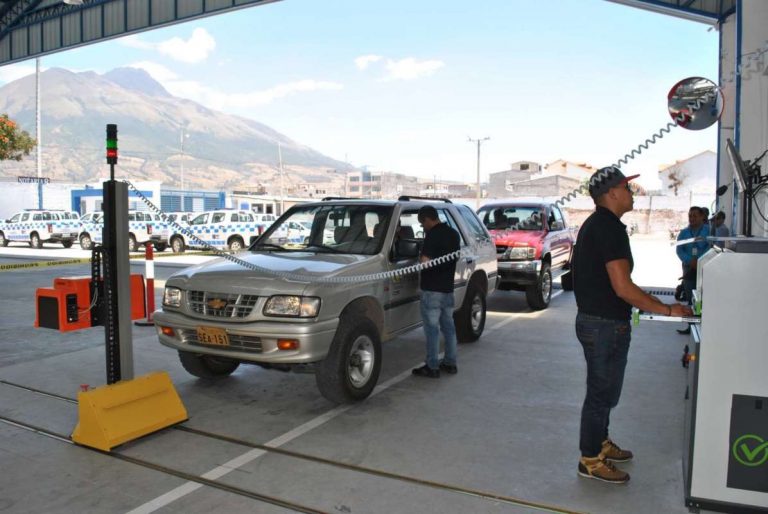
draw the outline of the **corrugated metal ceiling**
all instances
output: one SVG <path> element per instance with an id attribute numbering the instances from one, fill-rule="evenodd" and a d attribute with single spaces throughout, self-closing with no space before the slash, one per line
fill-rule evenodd
<path id="1" fill-rule="evenodd" d="M 0 0 L 0 65 L 26 60 L 38 56 L 160 27 L 243 8 L 267 4 L 278 0 L 82 0 L 82 5 L 69 5 L 60 0 Z"/>
<path id="2" fill-rule="evenodd" d="M 735 12 L 737 0 L 607 0 L 613 2 L 674 16 L 690 20 L 714 25 L 714 24 Z"/>

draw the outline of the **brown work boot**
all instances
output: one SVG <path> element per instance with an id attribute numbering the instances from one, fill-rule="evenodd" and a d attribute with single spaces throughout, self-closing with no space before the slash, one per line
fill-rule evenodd
<path id="1" fill-rule="evenodd" d="M 605 460 L 604 456 L 601 453 L 598 457 L 592 458 L 581 457 L 578 466 L 578 474 L 583 477 L 596 479 L 601 481 L 618 484 L 622 484 L 628 482 L 630 478 L 629 474 L 617 468 L 609 461 Z"/>
<path id="2" fill-rule="evenodd" d="M 602 442 L 602 449 L 601 453 L 606 459 L 616 463 L 620 463 L 627 462 L 633 458 L 633 454 L 631 451 L 622 449 L 609 438 Z"/>

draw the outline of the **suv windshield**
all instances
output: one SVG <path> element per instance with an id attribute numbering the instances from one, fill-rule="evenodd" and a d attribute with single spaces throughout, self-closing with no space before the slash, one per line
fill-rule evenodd
<path id="1" fill-rule="evenodd" d="M 541 208 L 534 206 L 490 206 L 488 207 L 483 207 L 478 211 L 478 215 L 488 230 L 543 230 Z"/>
<path id="2" fill-rule="evenodd" d="M 352 204 L 346 205 L 336 204 L 332 205 L 301 205 L 293 207 L 286 215 L 273 225 L 250 247 L 251 251 L 267 250 L 300 251 L 373 255 L 380 251 L 393 210 L 393 206 L 381 205 Z"/>

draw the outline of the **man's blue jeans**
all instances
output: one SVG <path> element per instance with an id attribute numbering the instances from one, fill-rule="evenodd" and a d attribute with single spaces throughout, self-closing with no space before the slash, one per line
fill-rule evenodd
<path id="1" fill-rule="evenodd" d="M 426 349 L 427 355 L 426 364 L 430 369 L 439 369 L 439 333 L 441 329 L 445 340 L 445 348 L 444 363 L 455 366 L 457 361 L 457 343 L 456 332 L 453 318 L 454 300 L 454 294 L 431 291 L 421 291 L 421 297 L 420 306 L 426 340 Z"/>
<path id="2" fill-rule="evenodd" d="M 631 336 L 631 329 L 629 321 L 617 321 L 581 313 L 576 318 L 576 335 L 582 345 L 587 365 L 587 391 L 582 410 L 580 436 L 580 449 L 583 457 L 596 457 L 601 451 L 603 441 L 608 438 L 608 429 L 610 412 L 618 403 L 621 393 Z"/>

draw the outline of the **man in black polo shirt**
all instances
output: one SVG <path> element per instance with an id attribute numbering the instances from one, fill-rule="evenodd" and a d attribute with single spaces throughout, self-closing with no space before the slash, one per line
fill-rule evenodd
<path id="1" fill-rule="evenodd" d="M 608 430 L 610 412 L 619 402 L 631 336 L 630 318 L 632 305 L 643 311 L 676 316 L 692 315 L 690 308 L 679 304 L 665 304 L 655 297 L 644 292 L 632 282 L 631 275 L 633 260 L 626 227 L 620 220 L 621 216 L 633 209 L 633 198 L 628 182 L 639 175 L 627 177 L 615 166 L 599 169 L 590 179 L 589 190 L 597 208 L 583 224 L 579 231 L 573 259 L 574 288 L 578 309 L 576 320 L 576 335 L 582 345 L 587 365 L 587 391 L 582 410 L 580 436 L 581 458 L 578 467 L 578 475 L 613 483 L 625 483 L 630 479 L 627 473 L 615 467 L 613 463 L 629 461 L 633 456 L 632 452 L 622 449 L 609 439 Z"/>
<path id="2" fill-rule="evenodd" d="M 422 270 L 420 279 L 421 291 L 420 306 L 426 339 L 426 361 L 424 366 L 412 370 L 414 375 L 431 378 L 439 378 L 441 370 L 451 374 L 457 373 L 457 337 L 453 318 L 454 300 L 454 277 L 456 266 L 456 257 L 447 262 Z M 425 205 L 418 211 L 418 220 L 427 232 L 419 260 L 423 263 L 460 250 L 460 238 L 458 233 L 448 225 L 440 222 L 437 211 L 432 205 Z M 438 362 L 439 346 L 439 333 L 441 329 L 445 340 L 445 354 L 442 362 Z"/>

